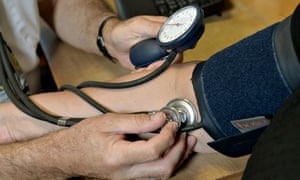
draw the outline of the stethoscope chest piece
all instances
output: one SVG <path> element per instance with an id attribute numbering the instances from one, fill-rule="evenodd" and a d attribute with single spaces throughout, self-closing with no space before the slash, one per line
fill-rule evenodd
<path id="1" fill-rule="evenodd" d="M 160 111 L 165 113 L 168 121 L 173 121 L 177 122 L 181 130 L 182 129 L 188 128 L 198 127 L 200 123 L 200 121 L 198 117 L 197 112 L 194 105 L 193 106 L 192 102 L 187 99 L 183 98 L 179 98 L 171 101 L 164 107 L 160 110 Z"/>

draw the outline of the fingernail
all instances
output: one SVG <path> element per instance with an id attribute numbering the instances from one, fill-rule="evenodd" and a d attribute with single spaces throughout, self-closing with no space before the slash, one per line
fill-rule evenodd
<path id="1" fill-rule="evenodd" d="M 179 128 L 179 126 L 177 122 L 170 122 L 168 123 L 172 123 L 174 130 L 177 132 Z"/>
<path id="2" fill-rule="evenodd" d="M 150 115 L 150 119 L 153 121 L 159 119 L 157 116 L 157 111 L 152 111 L 147 113 Z"/>
<path id="3" fill-rule="evenodd" d="M 162 117 L 161 113 L 160 113 L 157 111 L 152 111 L 148 113 L 150 115 L 150 119 L 154 121 L 156 120 L 160 120 Z"/>
<path id="4" fill-rule="evenodd" d="M 158 111 L 152 111 L 148 113 L 151 117 L 150 116 L 151 120 L 167 119 L 166 118 L 165 114 Z"/>

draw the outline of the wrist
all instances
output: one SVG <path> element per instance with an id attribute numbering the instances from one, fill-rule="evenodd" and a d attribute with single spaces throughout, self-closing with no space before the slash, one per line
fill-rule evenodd
<path id="1" fill-rule="evenodd" d="M 6 168 L 0 168 L 0 179 L 25 179 L 23 180 L 30 179 L 66 179 L 71 177 L 60 170 L 54 166 L 49 161 L 49 154 L 40 151 L 45 149 L 40 147 L 36 149 L 36 146 L 32 146 L 33 142 L 29 141 L 24 141 L 24 142 L 9 144 L 1 146 L 0 155 L 0 166 Z M 43 159 L 39 159 L 41 152 L 45 155 Z"/>
<path id="2" fill-rule="evenodd" d="M 112 15 L 105 17 L 102 21 L 99 27 L 97 38 L 97 45 L 99 50 L 102 54 L 102 55 L 106 57 L 114 62 L 114 58 L 113 54 L 110 53 L 113 46 L 114 45 L 111 45 L 113 41 L 112 40 L 112 30 L 115 25 L 119 23 L 120 20 L 119 20 L 117 16 L 113 15 Z"/>

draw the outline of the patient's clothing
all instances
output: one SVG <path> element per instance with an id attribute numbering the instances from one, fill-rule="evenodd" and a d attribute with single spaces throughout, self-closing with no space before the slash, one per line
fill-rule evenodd
<path id="1" fill-rule="evenodd" d="M 299 87 L 279 111 L 274 118 L 274 122 L 264 131 L 257 143 L 254 147 L 253 152 L 248 162 L 243 176 L 243 180 L 264 179 L 286 179 L 290 180 L 295 179 L 299 179 L 300 155 L 300 134 L 299 130 L 300 124 L 300 85 Z"/>

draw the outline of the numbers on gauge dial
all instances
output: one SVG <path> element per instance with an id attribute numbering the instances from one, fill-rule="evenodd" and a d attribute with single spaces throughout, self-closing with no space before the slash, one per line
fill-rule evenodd
<path id="1" fill-rule="evenodd" d="M 159 41 L 162 43 L 167 43 L 175 40 L 181 36 L 186 32 L 187 32 L 194 22 L 197 14 L 197 12 L 196 8 L 186 8 L 171 16 L 164 24 L 159 32 L 158 37 Z"/>

